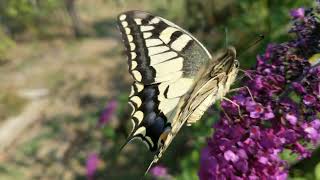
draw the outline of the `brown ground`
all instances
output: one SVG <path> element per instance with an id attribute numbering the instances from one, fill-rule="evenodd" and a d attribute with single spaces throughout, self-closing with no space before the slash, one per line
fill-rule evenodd
<path id="1" fill-rule="evenodd" d="M 106 101 L 129 91 L 128 85 L 130 81 L 127 74 L 126 58 L 121 56 L 123 48 L 116 27 L 116 17 L 118 13 L 126 9 L 141 9 L 141 3 L 131 1 L 124 6 L 118 5 L 114 1 L 92 0 L 79 0 L 77 6 L 81 17 L 90 35 L 82 39 L 73 39 L 68 31 L 64 36 L 40 40 L 28 40 L 18 43 L 14 48 L 10 49 L 9 56 L 10 62 L 0 67 L 0 93 L 5 94 L 12 94 L 21 99 L 23 106 L 17 112 L 4 119 L 0 119 L 0 134 L 4 135 L 0 139 L 0 179 L 72 179 L 85 175 L 84 160 L 87 153 L 95 149 L 91 142 L 85 142 L 92 137 L 96 139 L 102 138 L 100 133 L 91 130 L 96 120 L 81 116 L 86 112 L 90 113 L 102 110 L 102 106 Z M 6 108 L 6 104 L 1 104 L 0 109 Z"/>

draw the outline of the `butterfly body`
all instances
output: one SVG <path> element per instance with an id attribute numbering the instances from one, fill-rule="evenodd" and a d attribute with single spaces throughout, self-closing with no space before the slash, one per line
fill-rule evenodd
<path id="1" fill-rule="evenodd" d="M 155 154 L 153 162 L 157 161 L 170 144 L 176 135 L 184 124 L 192 124 L 199 120 L 206 110 L 217 100 L 222 98 L 228 91 L 235 78 L 238 71 L 238 63 L 236 59 L 236 53 L 235 49 L 231 47 L 220 51 L 212 57 L 202 44 L 190 34 L 178 26 L 167 20 L 141 11 L 130 11 L 121 14 L 118 18 L 119 25 L 128 56 L 129 71 L 133 77 L 135 81 L 132 86 L 129 102 L 133 108 L 132 117 L 133 128 L 127 142 L 135 138 L 140 138 Z"/>
<path id="2" fill-rule="evenodd" d="M 238 63 L 236 59 L 236 53 L 234 48 L 230 47 L 231 48 L 226 49 L 219 53 L 217 57 L 209 62 L 207 66 L 204 66 L 204 73 L 200 74 L 200 78 L 196 83 L 192 93 L 188 100 L 189 104 L 184 108 L 186 112 L 193 112 L 187 120 L 187 124 L 189 125 L 199 120 L 207 109 L 208 109 L 210 105 L 214 104 L 216 100 L 218 100 L 225 96 L 225 95 L 229 90 L 231 85 L 235 79 L 236 75 L 238 71 Z"/>

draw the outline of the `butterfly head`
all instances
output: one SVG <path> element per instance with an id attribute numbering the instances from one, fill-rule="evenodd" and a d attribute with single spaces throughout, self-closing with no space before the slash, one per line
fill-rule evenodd
<path id="1" fill-rule="evenodd" d="M 219 77 L 223 79 L 224 90 L 222 94 L 223 95 L 228 91 L 231 85 L 235 80 L 238 72 L 239 70 L 239 63 L 236 57 L 236 51 L 234 47 L 229 47 L 217 53 L 213 60 L 212 66 L 208 68 L 211 70 L 210 74 L 210 78 L 215 78 Z"/>
<path id="2" fill-rule="evenodd" d="M 228 76 L 231 77 L 229 76 L 235 77 L 239 69 L 239 63 L 237 59 L 236 58 L 236 51 L 234 47 L 229 47 L 225 49 L 224 49 L 218 53 L 214 59 L 214 62 L 212 67 L 211 68 L 211 77 L 215 77 L 219 74 L 224 73 Z"/>

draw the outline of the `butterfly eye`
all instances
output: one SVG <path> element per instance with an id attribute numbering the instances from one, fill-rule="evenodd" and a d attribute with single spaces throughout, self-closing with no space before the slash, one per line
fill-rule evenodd
<path id="1" fill-rule="evenodd" d="M 239 68 L 239 64 L 238 60 L 235 60 L 234 65 L 235 68 Z"/>

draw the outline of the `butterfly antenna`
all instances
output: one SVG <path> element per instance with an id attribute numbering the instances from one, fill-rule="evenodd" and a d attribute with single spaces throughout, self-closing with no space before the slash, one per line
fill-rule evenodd
<path id="1" fill-rule="evenodd" d="M 224 30 L 225 32 L 225 48 L 229 47 L 228 46 L 228 29 L 226 26 Z"/>
<path id="2" fill-rule="evenodd" d="M 239 57 L 246 53 L 247 51 L 256 45 L 264 39 L 264 35 L 262 34 L 260 34 L 258 38 L 257 38 L 244 49 L 239 56 Z"/>

